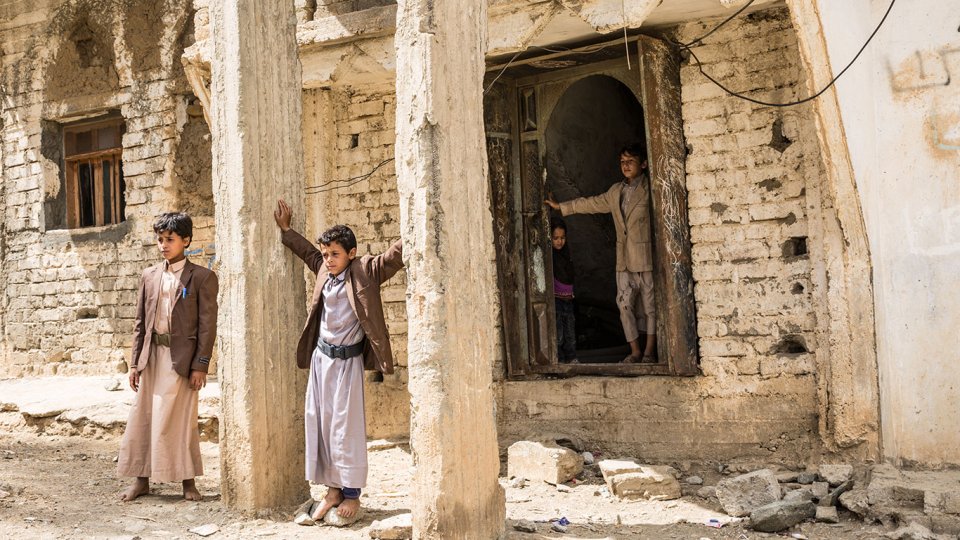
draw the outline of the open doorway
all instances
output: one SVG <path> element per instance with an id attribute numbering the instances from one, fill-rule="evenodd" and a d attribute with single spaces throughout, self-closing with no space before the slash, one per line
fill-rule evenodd
<path id="1" fill-rule="evenodd" d="M 558 202 L 603 194 L 615 183 L 623 179 L 619 164 L 619 149 L 636 142 L 645 147 L 643 110 L 634 93 L 623 83 L 612 77 L 604 75 L 594 75 L 576 81 L 565 90 L 550 115 L 545 132 L 546 189 Z M 616 257 L 616 235 L 612 214 L 577 214 L 562 218 L 567 227 L 566 237 L 576 278 L 574 305 L 576 320 L 576 346 L 578 361 L 586 363 L 617 363 L 630 352 L 626 342 L 616 301 L 617 287 L 615 279 Z M 554 212 L 553 218 L 559 218 L 559 212 Z M 645 342 L 645 333 L 640 339 Z"/>

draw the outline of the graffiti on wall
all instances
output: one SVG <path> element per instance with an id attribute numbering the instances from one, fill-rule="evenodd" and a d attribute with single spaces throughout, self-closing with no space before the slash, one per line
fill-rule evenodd
<path id="1" fill-rule="evenodd" d="M 930 100 L 931 104 L 926 117 L 926 136 L 931 146 L 942 151 L 960 152 L 960 82 L 956 82 L 960 75 L 960 43 L 952 43 L 936 49 L 919 50 L 900 58 L 888 57 L 888 63 L 892 88 L 895 95 L 906 97 L 920 97 Z"/>

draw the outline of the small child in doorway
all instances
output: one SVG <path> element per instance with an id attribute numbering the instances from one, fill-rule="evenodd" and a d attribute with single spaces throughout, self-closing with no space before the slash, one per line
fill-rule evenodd
<path id="1" fill-rule="evenodd" d="M 551 222 L 551 238 L 553 250 L 553 262 L 554 290 L 558 352 L 558 359 L 560 363 L 578 364 L 576 353 L 576 340 L 574 298 L 574 269 L 569 247 L 566 242 L 567 226 L 561 218 L 553 218 Z"/>
<path id="2" fill-rule="evenodd" d="M 182 482 L 184 499 L 198 501 L 202 499 L 194 481 L 203 471 L 199 444 L 198 415 L 198 392 L 205 384 L 216 335 L 218 280 L 215 272 L 186 260 L 185 251 L 192 241 L 192 220 L 186 213 L 171 212 L 160 215 L 154 225 L 158 248 L 164 261 L 145 269 L 140 280 L 132 356 L 129 368 L 129 383 L 136 396 L 121 443 L 117 469 L 118 475 L 137 478 L 120 496 L 122 501 L 130 501 L 149 492 L 149 479 L 164 482 Z"/>
<path id="3" fill-rule="evenodd" d="M 329 490 L 311 517 L 318 522 L 335 506 L 340 517 L 351 518 L 359 511 L 361 488 L 365 487 L 368 473 L 363 388 L 363 370 L 374 370 L 388 374 L 393 373 L 393 359 L 379 288 L 403 267 L 401 241 L 396 241 L 383 255 L 357 257 L 357 241 L 352 230 L 342 225 L 333 226 L 318 238 L 319 249 L 291 228 L 292 210 L 283 200 L 279 200 L 274 216 L 282 235 L 282 243 L 297 255 L 318 276 L 307 321 L 298 344 L 296 355 L 298 367 L 310 370 L 305 402 L 306 479 L 313 483 L 326 485 Z"/>

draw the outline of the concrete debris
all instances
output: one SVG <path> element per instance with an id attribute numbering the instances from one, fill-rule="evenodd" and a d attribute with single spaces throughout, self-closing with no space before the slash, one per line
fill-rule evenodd
<path id="1" fill-rule="evenodd" d="M 541 480 L 553 484 L 559 484 L 564 483 L 576 477 L 583 469 L 583 457 L 575 451 L 558 445 L 551 441 L 520 441 L 511 445 L 508 449 L 508 476 L 527 479 L 533 481 Z"/>
<path id="2" fill-rule="evenodd" d="M 902 527 L 892 532 L 886 534 L 886 537 L 895 540 L 953 540 L 952 536 L 940 534 L 935 534 L 926 527 L 912 521 L 908 526 Z"/>
<path id="3" fill-rule="evenodd" d="M 205 524 L 188 530 L 190 532 L 199 536 L 204 537 L 210 536 L 216 533 L 220 530 L 218 525 L 214 524 Z"/>
<path id="4" fill-rule="evenodd" d="M 858 489 L 849 491 L 840 495 L 839 500 L 840 504 L 845 508 L 861 517 L 865 517 L 868 513 L 870 508 L 868 492 L 864 489 Z"/>
<path id="5" fill-rule="evenodd" d="M 537 533 L 537 528 L 536 524 L 531 521 L 522 519 L 514 522 L 513 529 L 520 532 L 531 533 Z"/>
<path id="6" fill-rule="evenodd" d="M 785 501 L 813 501 L 815 497 L 810 488 L 804 487 L 803 488 L 792 490 L 785 493 L 783 499 Z"/>
<path id="7" fill-rule="evenodd" d="M 590 452 L 585 451 L 581 454 L 586 465 L 592 465 L 595 461 L 594 455 Z"/>
<path id="8" fill-rule="evenodd" d="M 697 491 L 697 495 L 702 498 L 707 499 L 711 499 L 716 498 L 716 487 L 712 486 L 704 486 Z"/>
<path id="9" fill-rule="evenodd" d="M 829 493 L 829 484 L 826 482 L 814 482 L 811 486 L 811 490 L 814 496 L 818 501 L 827 497 Z"/>
<path id="10" fill-rule="evenodd" d="M 773 472 L 768 469 L 761 469 L 750 473 L 725 479 L 719 482 L 716 487 L 716 494 L 726 514 L 737 517 L 749 515 L 754 509 L 781 500 L 781 488 Z"/>
<path id="11" fill-rule="evenodd" d="M 801 472 L 803 473 L 798 473 L 796 482 L 800 484 L 808 485 L 813 483 L 813 482 L 817 481 L 817 474 L 812 472 Z"/>
<path id="12" fill-rule="evenodd" d="M 295 512 L 294 522 L 298 525 L 309 526 L 315 525 L 315 520 L 311 517 L 318 503 L 311 498 L 302 503 Z"/>
<path id="13" fill-rule="evenodd" d="M 118 391 L 122 389 L 122 382 L 117 379 L 111 379 L 104 385 L 104 389 L 108 391 Z"/>
<path id="14" fill-rule="evenodd" d="M 838 486 L 852 479 L 853 475 L 853 466 L 848 464 L 824 464 L 819 466 L 819 475 L 823 480 L 827 482 L 832 486 Z"/>
<path id="15" fill-rule="evenodd" d="M 846 492 L 852 489 L 854 484 L 853 480 L 848 480 L 832 490 L 828 496 L 820 499 L 818 504 L 821 506 L 837 506 L 841 495 Z"/>
<path id="16" fill-rule="evenodd" d="M 641 465 L 629 460 L 604 460 L 599 463 L 600 469 L 611 493 L 620 498 L 629 499 L 670 500 L 680 498 L 682 494 L 679 483 L 675 477 L 676 470 L 668 466 L 653 466 Z"/>
<path id="17" fill-rule="evenodd" d="M 406 540 L 412 538 L 412 513 L 402 513 L 383 520 L 374 521 L 369 528 L 369 537 L 380 540 Z"/>
<path id="18" fill-rule="evenodd" d="M 701 477 L 697 476 L 689 476 L 683 481 L 686 483 L 690 485 L 701 485 L 703 484 L 703 480 Z"/>
<path id="19" fill-rule="evenodd" d="M 826 523 L 839 523 L 839 516 L 837 508 L 833 506 L 817 506 L 815 517 L 816 521 Z"/>
<path id="20" fill-rule="evenodd" d="M 526 480 L 523 478 L 517 477 L 509 479 L 508 486 L 512 488 L 518 489 L 522 488 L 526 486 Z"/>
<path id="21" fill-rule="evenodd" d="M 553 522 L 552 524 L 551 522 L 551 530 L 562 534 L 566 533 L 568 530 L 567 526 L 561 525 L 561 524 L 557 522 Z"/>
<path id="22" fill-rule="evenodd" d="M 570 487 L 566 485 L 562 484 L 557 484 L 555 489 L 559 492 L 564 493 L 569 493 L 572 491 Z"/>
<path id="23" fill-rule="evenodd" d="M 751 529 L 763 532 L 779 532 L 808 519 L 815 517 L 816 513 L 816 507 L 811 501 L 777 501 L 757 508 L 750 513 Z"/>
<path id="24" fill-rule="evenodd" d="M 775 475 L 779 483 L 797 483 L 798 473 L 790 471 L 783 472 L 779 472 Z"/>
<path id="25" fill-rule="evenodd" d="M 338 513 L 338 507 L 334 507 L 329 509 L 323 517 L 323 523 L 337 527 L 345 527 L 351 525 L 361 519 L 364 513 L 362 506 L 353 516 L 346 518 L 342 516 Z"/>

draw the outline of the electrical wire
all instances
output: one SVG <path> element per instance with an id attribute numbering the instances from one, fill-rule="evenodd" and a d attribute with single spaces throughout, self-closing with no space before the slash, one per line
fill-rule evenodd
<path id="1" fill-rule="evenodd" d="M 897 0 L 891 0 L 885 13 L 873 31 L 850 62 L 824 87 L 812 95 L 795 101 L 782 103 L 768 102 L 747 96 L 729 89 L 704 71 L 702 63 L 694 52 L 691 44 L 697 43 L 731 20 L 731 16 L 705 35 L 687 44 L 672 42 L 676 45 L 688 51 L 696 62 L 699 72 L 712 83 L 731 96 L 760 105 L 774 107 L 787 107 L 799 105 L 814 100 L 831 88 L 839 79 L 857 60 L 883 25 Z M 749 3 L 737 12 L 738 13 L 747 7 Z"/>
<path id="2" fill-rule="evenodd" d="M 365 174 L 341 180 L 333 180 L 313 186 L 309 186 L 304 189 L 308 194 L 316 194 L 344 188 L 352 186 L 365 180 L 371 176 L 380 168 L 387 163 L 394 161 L 395 158 L 387 158 L 379 163 L 369 172 Z M 334 185 L 334 184 L 346 183 L 343 185 Z"/>
<path id="3" fill-rule="evenodd" d="M 754 0 L 749 0 L 749 1 L 726 19 L 704 35 L 692 41 L 685 44 L 677 44 L 687 48 L 692 47 L 699 43 L 704 39 L 711 35 L 723 26 L 735 18 L 752 4 L 756 1 Z"/>

